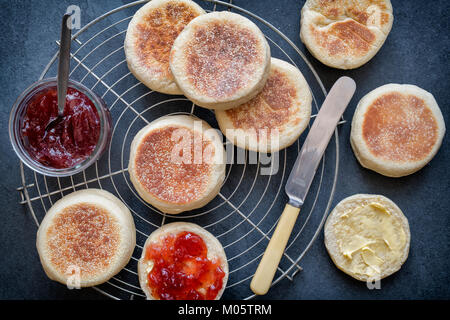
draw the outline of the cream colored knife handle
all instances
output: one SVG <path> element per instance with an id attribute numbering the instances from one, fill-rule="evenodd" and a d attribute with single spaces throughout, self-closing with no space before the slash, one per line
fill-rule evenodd
<path id="1" fill-rule="evenodd" d="M 271 285 L 273 279 L 286 246 L 294 225 L 301 209 L 288 204 L 286 204 L 285 208 L 280 218 L 276 228 L 261 260 L 251 282 L 250 287 L 253 292 L 258 295 L 263 295 L 267 293 Z"/>

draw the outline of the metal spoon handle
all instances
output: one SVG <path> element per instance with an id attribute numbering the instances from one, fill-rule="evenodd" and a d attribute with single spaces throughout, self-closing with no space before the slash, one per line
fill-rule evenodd
<path id="1" fill-rule="evenodd" d="M 67 91 L 70 66 L 70 58 L 71 36 L 71 28 L 68 27 L 68 19 L 72 16 L 69 14 L 65 14 L 62 20 L 59 56 L 57 76 L 57 82 L 58 104 L 58 111 L 59 115 L 63 115 Z"/>

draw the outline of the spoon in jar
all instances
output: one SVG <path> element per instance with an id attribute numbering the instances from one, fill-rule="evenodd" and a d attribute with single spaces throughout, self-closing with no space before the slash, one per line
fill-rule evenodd
<path id="1" fill-rule="evenodd" d="M 58 112 L 58 116 L 50 120 L 46 127 L 45 131 L 46 133 L 52 128 L 63 118 L 64 114 L 64 110 L 67 92 L 70 66 L 70 58 L 71 36 L 71 29 L 68 25 L 68 19 L 72 16 L 69 14 L 65 14 L 62 20 L 61 33 L 59 55 L 57 75 L 57 92 Z"/>

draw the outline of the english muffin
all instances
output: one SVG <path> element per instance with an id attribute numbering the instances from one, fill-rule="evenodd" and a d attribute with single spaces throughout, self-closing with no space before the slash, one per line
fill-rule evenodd
<path id="1" fill-rule="evenodd" d="M 445 131 L 445 123 L 441 112 L 432 94 L 414 85 L 400 84 L 388 84 L 377 88 L 366 95 L 359 102 L 353 117 L 351 130 L 350 141 L 356 157 L 362 166 L 389 177 L 400 177 L 411 174 L 419 170 L 433 158 L 441 145 Z"/>
<path id="2" fill-rule="evenodd" d="M 205 12 L 201 7 L 194 2 L 189 0 L 152 0 L 139 9 L 135 14 L 129 24 L 126 35 L 124 47 L 128 67 L 132 74 L 145 85 L 153 90 L 168 94 L 183 94 L 175 82 L 169 67 L 169 57 L 172 46 L 175 39 L 184 28 L 191 20 Z"/>
<path id="3" fill-rule="evenodd" d="M 289 146 L 296 141 L 310 121 L 312 97 L 307 83 L 300 71 L 292 65 L 276 58 L 272 58 L 269 76 L 263 89 L 258 95 L 248 102 L 230 110 L 216 110 L 215 114 L 220 128 L 227 138 L 240 148 L 263 152 L 275 152 Z"/>
<path id="4" fill-rule="evenodd" d="M 173 115 L 159 118 L 141 129 L 134 138 L 131 147 L 129 165 L 129 171 L 130 179 L 140 196 L 146 201 L 163 212 L 175 214 L 204 206 L 217 195 L 224 180 L 225 174 L 225 152 L 221 136 L 204 121 L 189 115 Z"/>
<path id="5" fill-rule="evenodd" d="M 390 0 L 359 0 L 355 1 L 339 0 L 332 1 L 312 0 L 307 0 L 301 11 L 301 24 L 300 35 L 301 39 L 312 55 L 324 64 L 333 68 L 346 69 L 351 69 L 359 67 L 374 57 L 384 43 L 392 27 L 393 21 L 393 10 Z"/>
<path id="6" fill-rule="evenodd" d="M 179 87 L 188 98 L 198 105 L 210 109 L 224 110 L 235 107 L 250 100 L 262 90 L 270 70 L 270 48 L 264 36 L 257 26 L 248 19 L 240 15 L 226 11 L 224 12 L 213 12 L 199 16 L 191 21 L 175 40 L 170 55 L 170 68 Z"/>
<path id="7" fill-rule="evenodd" d="M 69 286 L 89 287 L 103 283 L 115 275 L 127 264 L 131 257 L 136 243 L 135 227 L 133 219 L 129 210 L 120 200 L 107 191 L 96 189 L 88 189 L 74 192 L 58 200 L 47 213 L 38 229 L 36 245 L 43 268 L 49 278 Z"/>
<path id="8" fill-rule="evenodd" d="M 165 225 L 153 232 L 148 238 L 143 248 L 142 255 L 138 265 L 138 270 L 140 285 L 149 300 L 219 300 L 225 289 L 229 273 L 227 259 L 223 248 L 219 241 L 210 233 L 196 224 L 184 222 L 178 222 Z"/>
<path id="9" fill-rule="evenodd" d="M 410 244 L 410 231 L 408 221 L 398 206 L 388 198 L 380 195 L 358 194 L 340 201 L 326 220 L 324 231 L 326 248 L 332 260 L 339 269 L 356 279 L 362 281 L 375 281 L 386 277 L 399 270 L 408 257 Z"/>

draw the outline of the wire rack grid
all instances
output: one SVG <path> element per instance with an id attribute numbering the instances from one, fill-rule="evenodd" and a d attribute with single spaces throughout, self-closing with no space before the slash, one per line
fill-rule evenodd
<path id="1" fill-rule="evenodd" d="M 160 116 L 170 114 L 190 114 L 200 118 L 217 128 L 214 112 L 197 106 L 183 96 L 168 96 L 149 90 L 130 73 L 127 67 L 123 49 L 123 44 L 128 24 L 137 8 L 148 1 L 136 1 L 114 9 L 94 19 L 73 35 L 70 77 L 88 86 L 102 97 L 110 109 L 114 124 L 110 149 L 92 166 L 79 174 L 63 178 L 46 177 L 30 170 L 20 163 L 22 185 L 18 189 L 21 198 L 20 203 L 27 206 L 37 226 L 53 203 L 68 193 L 85 188 L 98 188 L 110 191 L 122 200 L 133 214 L 137 231 L 137 244 L 130 262 L 119 274 L 94 289 L 113 299 L 127 299 L 146 298 L 140 288 L 137 273 L 137 262 L 141 255 L 144 242 L 152 231 L 166 223 L 183 220 L 197 223 L 215 235 L 223 245 L 228 258 L 230 273 L 228 284 L 223 297 L 227 299 L 250 299 L 255 297 L 249 288 L 249 283 L 275 227 L 282 209 L 287 200 L 282 189 L 308 129 L 294 145 L 272 156 L 269 164 L 258 154 L 237 149 L 225 138 L 224 145 L 231 148 L 232 161 L 238 152 L 244 152 L 246 161 L 240 165 L 228 160 L 226 178 L 218 196 L 203 208 L 173 216 L 165 214 L 149 205 L 138 196 L 130 182 L 127 170 L 130 143 L 135 134 L 144 126 Z M 291 281 L 301 269 L 299 262 L 310 248 L 320 231 L 329 211 L 337 181 L 339 162 L 339 136 L 336 128 L 333 140 L 323 157 L 300 217 L 293 231 L 272 285 L 276 284 L 285 278 Z M 295 44 L 271 24 L 258 16 L 229 2 L 203 0 L 205 11 L 231 10 L 246 16 L 257 24 L 264 33 L 271 47 L 272 56 L 288 61 L 300 69 L 308 82 L 313 98 L 313 118 L 326 94 L 323 84 L 311 64 Z M 56 74 L 56 62 L 58 50 L 42 72 L 40 79 Z M 274 173 L 269 175 L 261 174 L 262 170 L 269 167 Z"/>

